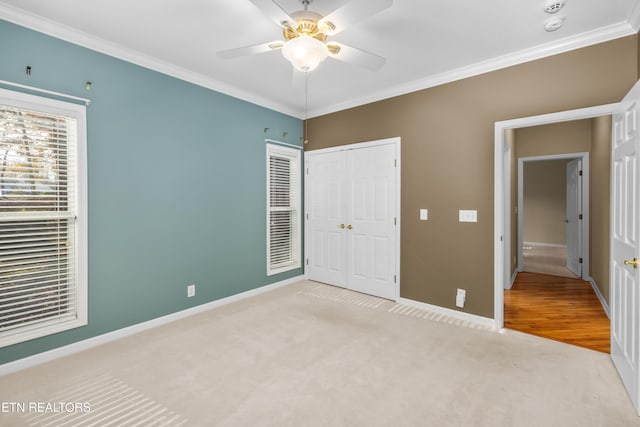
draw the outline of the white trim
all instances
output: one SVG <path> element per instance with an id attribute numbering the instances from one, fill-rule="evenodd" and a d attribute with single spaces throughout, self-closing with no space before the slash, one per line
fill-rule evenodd
<path id="1" fill-rule="evenodd" d="M 88 324 L 88 236 L 87 185 L 88 180 L 87 171 L 87 144 L 86 105 L 79 104 L 22 92 L 0 88 L 0 97 L 3 104 L 30 110 L 67 117 L 75 120 L 76 132 L 75 150 L 76 150 L 74 188 L 70 183 L 68 189 L 69 193 L 75 192 L 76 200 L 75 211 L 66 212 L 59 218 L 70 217 L 75 217 L 75 277 L 76 309 L 74 317 L 66 321 L 58 321 L 42 322 L 32 329 L 17 329 L 10 334 L 0 336 L 0 348 L 84 326 Z M 55 218 L 59 215 L 46 215 L 47 218 Z M 14 217 L 28 220 L 30 216 Z"/>
<path id="2" fill-rule="evenodd" d="M 588 277 L 588 281 L 591 285 L 603 308 L 604 311 L 608 318 L 610 318 L 610 313 L 609 306 L 603 296 L 595 281 L 592 277 Z"/>
<path id="3" fill-rule="evenodd" d="M 395 202 L 396 214 L 396 242 L 395 240 L 396 252 L 395 273 L 396 279 L 394 295 L 394 301 L 400 300 L 400 288 L 401 284 L 400 269 L 401 255 L 400 257 L 401 243 L 401 137 L 392 137 L 389 138 L 343 145 L 321 149 L 305 151 L 305 170 L 307 157 L 319 154 L 351 150 L 356 149 L 369 148 L 377 146 L 395 144 L 396 166 L 396 198 Z M 304 249 L 305 257 L 303 264 L 305 267 L 305 277 L 308 278 L 308 273 L 306 270 L 306 260 L 310 252 L 309 245 L 309 241 L 306 237 L 308 233 L 307 222 L 307 207 L 310 206 L 310 202 L 307 198 L 309 193 L 308 188 L 308 180 L 304 179 L 305 188 L 304 197 L 305 198 L 304 227 L 305 238 Z"/>
<path id="4" fill-rule="evenodd" d="M 511 260 L 512 256 L 511 255 L 512 248 L 511 247 L 511 239 L 503 241 L 503 251 L 504 257 L 509 261 L 504 264 L 504 278 L 509 278 L 510 274 L 513 278 L 511 271 L 512 267 Z M 503 168 L 510 169 L 512 150 L 516 149 L 505 141 L 503 148 L 504 149 L 502 163 L 503 161 Z M 505 223 L 505 228 L 511 229 L 511 206 L 506 204 L 505 203 L 503 216 Z M 506 194 L 511 194 L 511 183 L 509 179 L 504 182 L 505 186 L 504 190 Z M 509 283 L 505 282 L 504 285 L 505 289 L 510 289 L 514 283 L 512 279 Z M 516 265 L 515 272 L 519 269 L 519 265 Z"/>
<path id="5" fill-rule="evenodd" d="M 640 31 L 640 1 L 636 0 L 629 14 L 628 21 L 628 22 L 631 26 L 636 32 Z"/>
<path id="6" fill-rule="evenodd" d="M 54 96 L 82 102 L 88 106 L 92 101 L 89 99 L 61 93 L 44 89 L 39 88 L 32 86 L 25 85 L 3 80 L 0 80 L 0 84 L 7 86 L 25 89 L 30 91 L 37 92 Z"/>
<path id="7" fill-rule="evenodd" d="M 272 139 L 268 139 L 268 138 L 264 140 L 266 143 L 270 143 L 284 146 L 300 150 L 302 150 L 305 148 L 304 147 L 288 143 Z"/>
<path id="8" fill-rule="evenodd" d="M 308 154 L 318 154 L 341 151 L 373 147 L 382 145 L 393 144 L 400 144 L 401 137 L 391 137 L 391 138 L 362 142 L 325 148 L 321 149 L 311 150 L 306 150 L 305 153 Z M 400 154 L 398 151 L 396 154 Z"/>
<path id="9" fill-rule="evenodd" d="M 366 96 L 323 107 L 312 109 L 309 113 L 309 118 L 315 117 L 410 93 L 475 76 L 509 67 L 604 42 L 631 35 L 637 32 L 628 22 L 624 21 L 619 23 L 551 42 L 508 54 L 477 63 L 444 72 L 370 93 Z"/>
<path id="10" fill-rule="evenodd" d="M 302 153 L 299 149 L 295 149 L 284 146 L 288 144 L 273 140 L 266 140 L 266 182 L 266 256 L 266 275 L 270 276 L 302 267 L 303 263 L 302 258 L 302 238 L 303 228 L 300 221 L 304 221 L 302 215 L 304 215 L 303 209 L 302 190 L 303 175 L 304 165 L 302 159 Z M 271 157 L 275 155 L 286 158 L 295 163 L 294 168 L 298 175 L 290 177 L 290 181 L 295 180 L 293 184 L 295 193 L 295 211 L 298 217 L 295 230 L 293 230 L 294 260 L 283 266 L 275 267 L 271 265 L 271 230 L 270 223 L 271 219 L 270 192 L 271 173 L 270 166 Z"/>
<path id="11" fill-rule="evenodd" d="M 451 309 L 439 306 L 400 297 L 397 301 L 397 303 L 406 305 L 432 312 L 445 315 L 454 318 L 474 323 L 486 327 L 495 328 L 496 326 L 494 320 L 489 318 Z"/>
<path id="12" fill-rule="evenodd" d="M 512 288 L 515 281 L 519 272 L 519 269 L 516 269 L 511 276 L 510 281 L 506 287 L 505 285 L 505 289 L 507 289 L 507 290 Z"/>
<path id="13" fill-rule="evenodd" d="M 566 245 L 562 244 L 549 243 L 537 242 L 522 242 L 523 246 L 526 245 L 532 246 L 547 247 L 558 247 L 556 248 L 566 247 Z"/>
<path id="14" fill-rule="evenodd" d="M 579 109 L 496 122 L 494 136 L 494 319 L 498 328 L 502 328 L 504 323 L 504 270 L 503 239 L 510 239 L 510 229 L 505 229 L 504 212 L 504 204 L 510 202 L 510 194 L 505 194 L 505 180 L 510 179 L 509 167 L 502 162 L 505 130 L 510 129 L 554 123 L 591 118 L 612 114 L 619 103 L 609 104 Z"/>
<path id="15" fill-rule="evenodd" d="M 279 102 L 252 93 L 234 85 L 229 84 L 140 52 L 130 48 L 106 40 L 16 7 L 0 3 L 0 15 L 1 19 L 14 23 L 45 34 L 146 68 L 209 89 L 300 119 L 304 119 L 304 113 Z"/>
<path id="16" fill-rule="evenodd" d="M 129 336 L 191 316 L 276 289 L 303 280 L 303 276 L 297 276 L 292 278 L 281 281 L 220 299 L 150 320 L 80 341 L 61 347 L 0 365 L 0 377 L 6 375 L 73 354 Z"/>
<path id="17" fill-rule="evenodd" d="M 559 160 L 580 159 L 582 163 L 583 177 L 581 189 L 581 193 L 582 205 L 581 210 L 583 217 L 581 230 L 582 236 L 581 254 L 583 260 L 581 269 L 582 273 L 581 278 L 586 281 L 590 273 L 590 237 L 589 233 L 590 227 L 590 216 L 589 212 L 590 202 L 590 166 L 589 159 L 590 157 L 588 152 L 577 152 L 573 153 L 522 157 L 518 157 L 518 168 L 517 172 L 518 190 L 518 209 L 517 222 L 518 234 L 517 253 L 518 269 L 522 268 L 524 259 L 523 252 L 523 245 L 526 243 L 523 241 L 524 211 L 524 179 L 523 174 L 524 163 L 540 161 Z M 552 247 L 565 247 L 567 245 L 543 243 L 528 243 L 534 245 Z"/>

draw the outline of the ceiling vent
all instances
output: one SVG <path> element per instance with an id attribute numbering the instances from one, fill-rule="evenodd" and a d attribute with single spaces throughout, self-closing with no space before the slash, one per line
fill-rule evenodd
<path id="1" fill-rule="evenodd" d="M 566 0 L 550 0 L 545 3 L 544 10 L 546 12 L 552 14 L 556 13 L 564 7 L 566 3 Z"/>

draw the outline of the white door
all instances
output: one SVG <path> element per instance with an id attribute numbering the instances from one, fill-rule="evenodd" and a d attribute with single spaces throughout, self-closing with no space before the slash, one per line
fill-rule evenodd
<path id="1" fill-rule="evenodd" d="M 399 177 L 396 161 L 398 146 L 396 142 L 380 141 L 309 152 L 305 153 L 307 170 L 306 181 L 306 272 L 309 279 L 389 299 L 396 299 L 398 295 L 397 270 L 398 257 L 397 186 Z"/>
<path id="2" fill-rule="evenodd" d="M 611 293 L 610 297 L 611 319 L 611 356 L 636 409 L 640 415 L 640 396 L 639 389 L 640 377 L 639 354 L 640 324 L 640 284 L 637 261 L 640 257 L 639 248 L 639 223 L 638 225 L 640 190 L 638 118 L 638 104 L 640 100 L 640 83 L 637 83 L 621 103 L 613 118 L 612 145 L 612 203 L 611 218 L 612 222 L 611 239 Z"/>
<path id="3" fill-rule="evenodd" d="M 395 247 L 396 217 L 395 145 L 381 145 L 368 148 L 356 149 L 347 151 L 347 181 L 348 185 L 347 196 L 348 203 L 347 212 L 348 222 L 347 233 L 347 252 L 348 256 L 346 285 L 349 289 L 389 299 L 395 299 L 396 248 Z"/>
<path id="4" fill-rule="evenodd" d="M 307 247 L 308 252 L 306 270 L 310 279 L 338 286 L 344 287 L 346 276 L 346 162 L 344 152 L 331 152 L 318 155 L 307 154 L 305 166 L 307 170 L 306 181 L 307 194 L 305 207 L 307 215 L 306 231 Z"/>
<path id="5" fill-rule="evenodd" d="M 581 262 L 582 252 L 582 214 L 581 210 L 582 202 L 582 178 L 581 174 L 582 166 L 582 161 L 578 159 L 567 162 L 566 171 L 566 216 L 567 220 L 566 235 L 567 257 L 566 264 L 567 268 L 577 276 L 582 278 L 582 266 Z"/>

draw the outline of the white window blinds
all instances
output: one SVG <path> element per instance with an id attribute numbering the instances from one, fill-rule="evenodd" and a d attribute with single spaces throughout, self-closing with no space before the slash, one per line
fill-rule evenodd
<path id="1" fill-rule="evenodd" d="M 267 275 L 275 274 L 300 267 L 300 178 L 299 174 L 300 166 L 300 151 L 267 143 Z"/>
<path id="2" fill-rule="evenodd" d="M 77 158 L 78 124 L 76 118 L 8 105 L 0 98 L 0 345 L 7 345 L 77 326 L 86 323 L 86 309 L 83 297 L 84 292 L 79 292 L 77 272 L 78 248 L 76 232 L 78 217 L 77 183 L 78 175 Z"/>

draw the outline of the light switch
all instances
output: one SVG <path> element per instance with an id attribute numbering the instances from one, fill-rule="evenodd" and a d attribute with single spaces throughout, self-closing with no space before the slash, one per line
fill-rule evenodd
<path id="1" fill-rule="evenodd" d="M 428 209 L 420 209 L 420 220 L 428 220 Z"/>
<path id="2" fill-rule="evenodd" d="M 459 222 L 477 222 L 477 210 L 459 210 Z"/>

